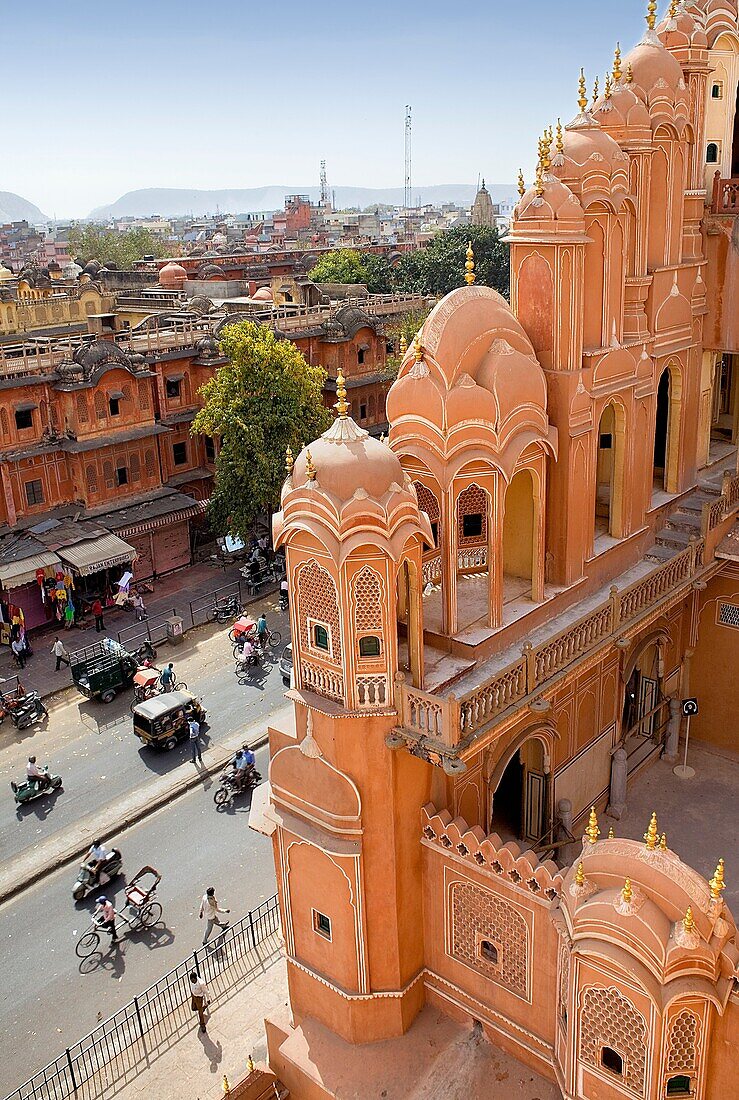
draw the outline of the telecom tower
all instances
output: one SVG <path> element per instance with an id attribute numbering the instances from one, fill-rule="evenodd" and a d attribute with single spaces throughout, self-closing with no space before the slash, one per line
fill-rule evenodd
<path id="1" fill-rule="evenodd" d="M 412 126 L 411 106 L 406 104 L 405 127 L 405 172 L 404 195 L 404 207 L 406 211 L 412 207 L 412 170 L 411 148 Z"/>
<path id="2" fill-rule="evenodd" d="M 331 194 L 329 190 L 327 179 L 326 164 L 326 160 L 321 160 L 320 165 L 320 204 L 322 208 L 329 210 L 333 209 Z"/>

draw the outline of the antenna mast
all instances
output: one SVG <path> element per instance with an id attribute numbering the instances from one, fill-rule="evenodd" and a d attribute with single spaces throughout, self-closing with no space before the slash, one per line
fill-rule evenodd
<path id="1" fill-rule="evenodd" d="M 332 206 L 331 197 L 327 180 L 326 161 L 321 159 L 320 166 L 320 203 L 322 207 L 329 208 Z"/>
<path id="2" fill-rule="evenodd" d="M 405 170 L 404 193 L 404 206 L 406 211 L 412 206 L 412 158 L 411 154 L 412 124 L 411 106 L 406 104 L 405 127 Z"/>

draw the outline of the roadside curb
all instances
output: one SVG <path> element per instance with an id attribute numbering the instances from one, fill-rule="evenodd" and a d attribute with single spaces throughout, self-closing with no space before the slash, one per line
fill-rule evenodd
<path id="1" fill-rule="evenodd" d="M 147 785 L 127 807 L 114 806 L 86 818 L 62 831 L 55 842 L 53 836 L 49 841 L 12 861 L 14 865 L 7 875 L 3 870 L 3 882 L 0 888 L 0 904 L 9 901 L 46 875 L 78 859 L 89 847 L 93 836 L 103 840 L 107 840 L 145 819 L 164 805 L 173 801 L 194 788 L 206 777 L 222 770 L 238 747 L 247 742 L 252 749 L 262 748 L 269 740 L 266 729 L 251 741 L 248 734 L 256 732 L 256 727 L 266 727 L 278 721 L 283 714 L 289 714 L 292 708 L 284 707 L 269 714 L 226 742 L 219 743 L 213 760 L 200 769 L 189 771 L 184 776 L 166 777 Z M 189 766 L 191 761 L 187 760 L 181 763 Z M 146 788 L 158 787 L 154 792 Z"/>

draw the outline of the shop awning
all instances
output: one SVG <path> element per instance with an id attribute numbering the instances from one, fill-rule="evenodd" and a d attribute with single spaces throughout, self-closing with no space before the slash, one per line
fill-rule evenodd
<path id="1" fill-rule="evenodd" d="M 112 534 L 107 534 L 96 538 L 87 540 L 59 549 L 59 555 L 71 568 L 73 572 L 81 576 L 86 576 L 104 569 L 133 562 L 137 555 L 136 550 L 117 536 Z"/>
<path id="2" fill-rule="evenodd" d="M 49 567 L 61 567 L 62 563 L 55 553 L 48 551 L 12 562 L 0 562 L 0 585 L 7 589 L 19 586 L 36 581 L 36 573 L 38 569 L 45 569 Z"/>

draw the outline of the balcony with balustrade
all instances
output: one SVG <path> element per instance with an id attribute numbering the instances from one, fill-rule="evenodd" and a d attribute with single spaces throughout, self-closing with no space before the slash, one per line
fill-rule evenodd
<path id="1" fill-rule="evenodd" d="M 723 179 L 718 171 L 714 178 L 711 206 L 711 213 L 719 215 L 729 215 L 739 216 L 739 177 Z"/>
<path id="2" fill-rule="evenodd" d="M 483 661 L 466 661 L 426 644 L 424 689 L 413 687 L 403 670 L 397 676 L 395 696 L 400 721 L 391 741 L 395 747 L 405 744 L 412 751 L 442 761 L 452 773 L 463 766 L 460 761 L 477 740 L 520 708 L 546 698 L 565 673 L 591 658 L 596 652 L 639 630 L 641 624 L 675 604 L 697 584 L 720 568 L 715 559 L 716 548 L 736 526 L 739 515 L 739 470 L 725 473 L 712 499 L 699 506 L 700 535 L 691 535 L 683 549 L 672 548 L 667 561 L 649 555 L 587 598 L 565 608 L 554 596 L 548 620 L 532 629 L 523 645 L 518 642 L 507 645 L 502 634 L 502 648 Z M 432 554 L 424 564 L 424 583 L 433 584 L 439 577 Z"/>

